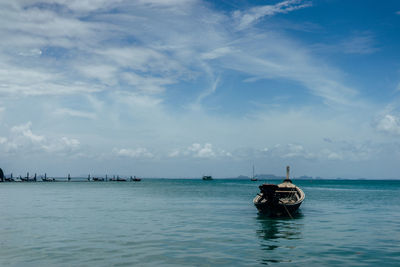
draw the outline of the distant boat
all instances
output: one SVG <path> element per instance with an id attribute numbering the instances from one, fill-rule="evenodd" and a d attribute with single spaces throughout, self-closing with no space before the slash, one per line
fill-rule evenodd
<path id="1" fill-rule="evenodd" d="M 121 177 L 117 176 L 117 180 L 115 181 L 119 181 L 122 182 L 120 181 L 124 182 L 128 180 L 124 178 L 119 178 Z"/>
<path id="2" fill-rule="evenodd" d="M 53 178 L 48 178 L 46 173 L 45 172 L 45 177 L 43 177 L 41 178 L 43 182 L 54 182 L 57 181 Z"/>
<path id="3" fill-rule="evenodd" d="M 123 182 L 128 181 L 124 178 L 120 178 L 118 175 L 116 179 L 115 176 L 112 178 L 108 180 L 110 181 L 114 181 Z"/>
<path id="4" fill-rule="evenodd" d="M 135 181 L 136 182 L 141 181 L 141 178 L 137 178 L 135 175 L 133 179 L 131 175 L 130 179 L 131 181 Z"/>
<path id="5" fill-rule="evenodd" d="M 34 178 L 30 178 L 29 176 L 29 172 L 28 172 L 26 177 L 21 177 L 20 175 L 20 180 L 23 182 L 36 182 L 37 180 L 37 176 L 35 172 Z"/>
<path id="6" fill-rule="evenodd" d="M 254 171 L 254 164 L 253 167 L 253 171 L 251 181 L 259 181 L 257 180 L 259 179 L 255 178 Z"/>
<path id="7" fill-rule="evenodd" d="M 287 166 L 287 173 L 286 178 L 282 183 L 277 185 L 273 184 L 264 184 L 259 187 L 261 191 L 257 195 L 253 200 L 254 204 L 260 213 L 268 214 L 274 216 L 287 216 L 291 217 L 295 214 L 305 198 L 305 194 L 300 188 L 293 184 L 289 177 L 290 168 L 291 167 Z"/>
<path id="8" fill-rule="evenodd" d="M 4 182 L 15 182 L 14 178 L 13 180 L 13 175 L 12 172 L 9 178 L 8 178 L 4 176 Z"/>
<path id="9" fill-rule="evenodd" d="M 202 180 L 213 180 L 212 176 L 204 176 L 203 175 Z"/>
<path id="10" fill-rule="evenodd" d="M 93 176 L 92 181 L 105 181 L 104 178 L 100 177 L 94 177 Z"/>
<path id="11" fill-rule="evenodd" d="M 8 178 L 6 177 L 4 177 L 4 182 L 15 182 L 15 181 L 12 176 Z"/>

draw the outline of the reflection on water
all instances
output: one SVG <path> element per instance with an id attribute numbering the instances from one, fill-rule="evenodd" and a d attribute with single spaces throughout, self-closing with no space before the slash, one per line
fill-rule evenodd
<path id="1" fill-rule="evenodd" d="M 302 239 L 303 215 L 299 212 L 293 219 L 287 218 L 275 218 L 259 214 L 256 219 L 260 227 L 255 231 L 260 241 L 260 247 L 262 251 L 261 256 L 260 263 L 268 265 L 268 263 L 287 262 L 291 262 L 289 250 L 296 248 L 298 241 Z M 285 253 L 281 252 L 285 249 Z"/>

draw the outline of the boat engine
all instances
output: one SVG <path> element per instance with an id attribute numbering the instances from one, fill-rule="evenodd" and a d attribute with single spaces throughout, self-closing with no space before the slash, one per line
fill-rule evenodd
<path id="1" fill-rule="evenodd" d="M 264 198 L 271 204 L 276 202 L 279 200 L 276 196 L 276 193 L 275 193 L 278 189 L 279 188 L 277 185 L 273 184 L 264 184 L 260 186 L 259 187 L 259 188 Z"/>

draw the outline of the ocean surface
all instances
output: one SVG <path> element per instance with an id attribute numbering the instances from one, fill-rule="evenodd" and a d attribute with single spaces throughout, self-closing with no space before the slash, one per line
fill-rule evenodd
<path id="1" fill-rule="evenodd" d="M 293 180 L 307 195 L 296 218 L 270 218 L 259 215 L 251 200 L 258 192 L 258 185 L 266 181 L 229 180 L 219 179 L 211 181 L 176 179 L 145 179 L 140 182 L 108 182 L 0 183 L 0 266 L 259 266 L 263 265 L 288 266 L 400 266 L 400 181 L 336 180 Z"/>

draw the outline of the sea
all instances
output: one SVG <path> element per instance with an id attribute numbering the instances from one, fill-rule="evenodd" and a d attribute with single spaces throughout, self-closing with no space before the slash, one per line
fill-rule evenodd
<path id="1" fill-rule="evenodd" d="M 259 214 L 251 201 L 259 191 L 258 186 L 263 183 L 279 183 L 280 181 L 256 181 L 232 179 L 215 179 L 209 182 L 198 179 L 144 179 L 140 182 L 52 182 L 0 183 L 0 266 L 264 266 L 400 266 L 400 180 L 293 180 L 295 184 L 302 188 L 307 196 L 295 218 L 271 218 Z"/>

